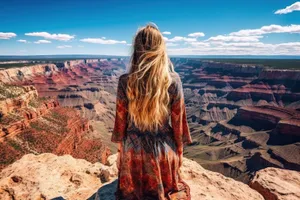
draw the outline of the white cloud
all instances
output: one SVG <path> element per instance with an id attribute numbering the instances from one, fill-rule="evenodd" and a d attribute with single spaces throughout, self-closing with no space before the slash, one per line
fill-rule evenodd
<path id="1" fill-rule="evenodd" d="M 101 37 L 102 39 L 106 39 L 106 37 Z"/>
<path id="2" fill-rule="evenodd" d="M 132 46 L 132 44 L 125 44 L 128 46 Z"/>
<path id="3" fill-rule="evenodd" d="M 206 47 L 210 46 L 210 44 L 205 42 L 192 42 L 188 43 L 191 44 L 193 46 L 206 46 Z"/>
<path id="4" fill-rule="evenodd" d="M 44 44 L 51 43 L 51 41 L 45 40 L 40 40 L 33 42 L 36 44 Z"/>
<path id="5" fill-rule="evenodd" d="M 206 35 L 202 32 L 194 32 L 196 33 L 191 33 L 187 36 L 192 37 L 203 37 Z"/>
<path id="6" fill-rule="evenodd" d="M 277 10 L 275 13 L 276 14 L 285 14 L 290 13 L 294 11 L 300 11 L 300 2 L 295 2 L 295 3 L 291 5 L 286 7 L 287 8 Z"/>
<path id="7" fill-rule="evenodd" d="M 242 36 L 226 35 L 220 35 L 212 37 L 211 37 L 205 41 L 212 42 L 258 42 L 260 37 L 261 38 L 263 37 L 261 36 L 246 36 L 240 37 Z"/>
<path id="8" fill-rule="evenodd" d="M 0 39 L 8 39 L 18 36 L 14 33 L 10 32 L 0 32 Z"/>
<path id="9" fill-rule="evenodd" d="M 21 39 L 16 41 L 23 43 L 28 43 L 28 41 L 23 39 Z"/>
<path id="10" fill-rule="evenodd" d="M 85 46 L 81 45 L 78 45 L 79 48 L 83 48 Z"/>
<path id="11" fill-rule="evenodd" d="M 178 44 L 170 42 L 166 43 L 166 46 L 170 47 L 174 46 L 178 46 Z"/>
<path id="12" fill-rule="evenodd" d="M 176 36 L 170 39 L 168 39 L 165 41 L 172 42 L 181 42 L 183 41 L 188 42 L 194 42 L 198 40 L 195 38 L 190 38 L 178 36 Z"/>
<path id="13" fill-rule="evenodd" d="M 165 32 L 162 32 L 162 34 L 169 35 L 171 35 L 171 32 L 167 31 L 163 31 Z"/>
<path id="14" fill-rule="evenodd" d="M 259 29 L 247 29 L 241 30 L 237 32 L 230 33 L 229 35 L 234 36 L 250 36 L 267 34 L 274 33 L 300 33 L 300 25 L 295 25 L 285 26 L 277 25 L 271 24 L 273 25 L 265 26 L 264 26 Z"/>
<path id="15" fill-rule="evenodd" d="M 126 44 L 126 41 L 111 40 L 107 40 L 100 38 L 84 38 L 86 39 L 81 39 L 80 41 L 89 43 L 102 44 Z"/>
<path id="16" fill-rule="evenodd" d="M 67 34 L 51 34 L 47 32 L 33 32 L 31 33 L 25 33 L 26 36 L 31 36 L 42 37 L 46 39 L 49 39 L 63 41 L 68 41 L 74 38 L 76 36 L 74 36 Z"/>
<path id="17" fill-rule="evenodd" d="M 72 48 L 72 46 L 68 45 L 60 45 L 62 46 L 57 46 L 57 48 L 61 49 L 68 48 Z"/>
<path id="18" fill-rule="evenodd" d="M 168 49 L 169 55 L 300 55 L 300 42 L 293 42 L 274 44 L 266 44 L 259 42 L 252 43 L 230 43 L 210 44 L 210 46 L 193 46 L 185 48 Z"/>

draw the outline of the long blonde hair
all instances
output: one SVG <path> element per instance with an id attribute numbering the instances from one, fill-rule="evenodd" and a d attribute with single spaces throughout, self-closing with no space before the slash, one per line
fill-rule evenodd
<path id="1" fill-rule="evenodd" d="M 170 98 L 168 92 L 168 88 L 172 83 L 171 72 L 175 72 L 173 66 L 167 54 L 164 38 L 161 33 L 155 25 L 150 24 L 140 29 L 135 36 L 133 43 L 133 52 L 131 58 L 128 80 L 127 86 L 128 108 L 130 123 L 134 122 L 135 126 L 142 131 L 155 131 L 168 120 L 168 116 L 170 111 L 169 106 Z"/>

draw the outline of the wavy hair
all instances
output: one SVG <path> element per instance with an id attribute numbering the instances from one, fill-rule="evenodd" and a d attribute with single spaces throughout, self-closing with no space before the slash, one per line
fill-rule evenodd
<path id="1" fill-rule="evenodd" d="M 134 122 L 135 126 L 142 131 L 155 131 L 168 120 L 168 116 L 170 111 L 169 106 L 170 98 L 168 93 L 168 89 L 172 82 L 171 74 L 174 70 L 173 66 L 167 54 L 165 42 L 163 36 L 155 24 L 150 24 L 140 29 L 139 29 L 133 41 L 133 50 L 131 58 L 127 86 L 128 108 L 130 123 Z"/>

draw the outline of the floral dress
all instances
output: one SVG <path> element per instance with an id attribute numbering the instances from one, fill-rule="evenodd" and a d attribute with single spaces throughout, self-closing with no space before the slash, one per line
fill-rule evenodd
<path id="1" fill-rule="evenodd" d="M 170 116 L 165 125 L 159 128 L 158 132 L 140 131 L 134 124 L 129 127 L 128 118 L 128 100 L 126 94 L 126 90 L 128 74 L 123 74 L 119 79 L 117 91 L 116 110 L 115 126 L 112 135 L 111 141 L 119 144 L 118 160 L 117 165 L 119 170 L 118 175 L 118 184 L 116 194 L 116 199 L 127 200 L 158 200 L 175 199 L 190 200 L 189 186 L 180 178 L 179 169 L 182 163 L 183 149 L 183 145 L 188 144 L 192 142 L 186 117 L 186 113 L 182 85 L 179 75 L 175 72 L 172 76 L 173 82 L 168 91 L 170 96 Z"/>

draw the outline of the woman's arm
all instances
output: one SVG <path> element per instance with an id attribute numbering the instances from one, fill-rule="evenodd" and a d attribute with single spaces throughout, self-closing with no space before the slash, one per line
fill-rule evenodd
<path id="1" fill-rule="evenodd" d="M 183 146 L 186 144 L 190 144 L 193 142 L 192 141 L 186 115 L 186 110 L 184 100 L 184 95 L 181 81 L 179 76 L 178 74 L 178 78 L 176 80 L 175 87 L 175 91 L 173 97 L 171 109 L 171 121 L 175 139 L 175 141 L 177 145 L 177 153 L 178 153 L 180 157 L 182 157 L 183 151 Z"/>
<path id="2" fill-rule="evenodd" d="M 127 112 L 128 114 L 127 107 L 127 100 L 126 93 L 125 89 L 123 85 L 123 76 L 120 76 L 117 89 L 116 108 L 115 122 L 113 131 L 111 139 L 112 142 L 118 143 L 122 141 L 125 135 L 127 127 Z"/>

